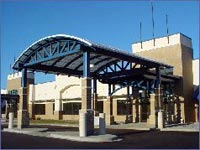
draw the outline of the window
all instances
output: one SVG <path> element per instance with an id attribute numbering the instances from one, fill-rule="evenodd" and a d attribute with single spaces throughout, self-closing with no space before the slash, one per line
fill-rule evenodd
<path id="1" fill-rule="evenodd" d="M 81 110 L 81 103 L 64 103 L 63 106 L 63 110 L 64 114 L 71 115 L 78 115 L 79 113 L 80 108 Z"/>
<path id="2" fill-rule="evenodd" d="M 126 115 L 126 100 L 117 100 L 117 115 Z"/>
<path id="3" fill-rule="evenodd" d="M 98 113 L 103 113 L 103 101 L 97 101 L 97 103 L 96 110 L 100 112 Z"/>
<path id="4" fill-rule="evenodd" d="M 35 114 L 38 115 L 45 115 L 45 104 L 35 104 Z"/>

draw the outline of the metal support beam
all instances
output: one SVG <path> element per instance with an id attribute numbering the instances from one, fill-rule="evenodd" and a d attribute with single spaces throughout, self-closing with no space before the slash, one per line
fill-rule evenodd
<path id="1" fill-rule="evenodd" d="M 108 96 L 111 96 L 111 84 L 108 84 Z"/>
<path id="2" fill-rule="evenodd" d="M 115 84 L 113 84 L 112 91 L 115 91 Z"/>
<path id="3" fill-rule="evenodd" d="M 86 51 L 86 52 L 83 53 L 83 77 L 85 77 L 89 78 L 90 76 L 90 53 Z"/>
<path id="4" fill-rule="evenodd" d="M 93 80 L 93 93 L 97 94 L 97 79 L 95 77 Z"/>
<path id="5" fill-rule="evenodd" d="M 24 68 L 22 71 L 22 75 L 21 86 L 24 88 L 28 87 L 27 86 L 27 68 Z"/>

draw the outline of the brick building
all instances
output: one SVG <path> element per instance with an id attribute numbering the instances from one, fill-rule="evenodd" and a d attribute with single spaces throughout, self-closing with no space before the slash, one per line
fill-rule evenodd
<path id="1" fill-rule="evenodd" d="M 177 33 L 169 36 L 135 43 L 131 46 L 134 54 L 149 58 L 161 62 L 174 66 L 172 74 L 181 78 L 173 84 L 173 93 L 180 100 L 177 102 L 173 101 L 165 103 L 165 119 L 166 123 L 179 122 L 179 121 L 188 122 L 193 122 L 198 121 L 197 112 L 198 114 L 198 104 L 193 99 L 194 88 L 198 86 L 197 76 L 199 79 L 199 60 L 193 60 L 193 55 L 192 40 L 186 36 L 180 33 Z M 32 119 L 53 119 L 74 120 L 78 120 L 79 116 L 78 114 L 81 107 L 81 81 L 79 78 L 60 75 L 55 75 L 55 81 L 38 84 L 34 84 L 34 73 L 30 72 L 28 74 L 28 107 L 29 117 Z M 129 108 L 129 116 L 131 122 L 147 122 L 150 114 L 150 102 L 149 97 L 145 97 L 145 90 L 138 90 L 131 98 L 132 102 Z M 112 99 L 112 108 L 113 121 L 118 122 L 125 122 L 127 118 L 127 93 L 126 88 L 122 88 L 113 94 Z M 94 107 L 96 113 L 100 112 L 104 112 L 106 113 L 109 106 L 107 97 L 108 85 L 97 82 L 98 89 L 97 102 Z M 21 80 L 21 72 L 9 75 L 8 76 L 8 84 L 7 91 L 17 90 L 20 96 Z"/>

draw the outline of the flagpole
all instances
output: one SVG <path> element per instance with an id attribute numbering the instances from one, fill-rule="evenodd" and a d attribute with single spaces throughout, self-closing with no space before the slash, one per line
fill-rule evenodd
<path id="1" fill-rule="evenodd" d="M 142 22 L 140 22 L 140 37 L 141 49 L 142 47 Z"/>
<path id="2" fill-rule="evenodd" d="M 155 42 L 154 29 L 154 18 L 153 14 L 154 16 L 153 11 L 154 11 L 153 7 L 153 3 L 151 1 L 151 6 L 152 10 L 151 8 L 152 14 L 152 21 L 153 31 L 153 35 L 154 45 L 155 47 Z"/>
<path id="3" fill-rule="evenodd" d="M 168 21 L 168 15 L 166 13 L 166 23 L 167 33 L 168 43 L 169 45 L 169 34 Z"/>

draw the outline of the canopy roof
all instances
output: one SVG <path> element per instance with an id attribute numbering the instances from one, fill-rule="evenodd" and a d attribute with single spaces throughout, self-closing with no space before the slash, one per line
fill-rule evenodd
<path id="1" fill-rule="evenodd" d="M 108 46 L 106 46 L 73 36 L 62 34 L 58 34 L 56 35 L 50 36 L 43 38 L 39 40 L 34 43 L 23 52 L 15 62 L 13 66 L 13 69 L 20 71 L 24 68 L 34 71 L 41 71 L 46 73 L 63 74 L 68 75 L 79 76 L 79 77 L 83 75 L 83 52 L 88 51 L 90 54 L 90 63 L 91 69 L 90 67 L 91 76 L 95 76 L 101 72 L 106 68 L 118 63 L 122 62 L 122 66 L 131 67 L 138 64 L 142 66 L 146 66 L 148 69 L 157 67 L 164 68 L 172 68 L 172 66 L 159 62 L 141 57 L 135 54 L 131 54 Z"/>

